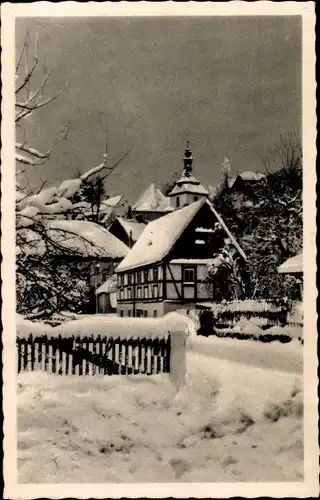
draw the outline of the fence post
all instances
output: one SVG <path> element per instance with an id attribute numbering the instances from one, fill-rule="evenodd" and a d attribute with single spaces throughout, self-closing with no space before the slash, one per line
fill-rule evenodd
<path id="1" fill-rule="evenodd" d="M 176 390 L 178 392 L 185 383 L 186 377 L 186 349 L 187 339 L 190 334 L 188 326 L 184 320 L 175 316 L 175 313 L 172 313 L 172 320 L 167 317 L 167 333 L 170 334 L 171 339 L 170 360 L 170 366 L 169 379 Z"/>

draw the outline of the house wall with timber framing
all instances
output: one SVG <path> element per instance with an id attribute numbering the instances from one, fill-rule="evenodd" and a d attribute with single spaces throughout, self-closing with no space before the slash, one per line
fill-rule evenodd
<path id="1" fill-rule="evenodd" d="M 161 261 L 118 273 L 117 314 L 125 316 L 151 316 L 164 314 L 170 310 L 192 305 L 199 301 L 213 299 L 204 283 L 207 272 L 207 264 L 214 254 L 221 249 L 227 236 L 224 229 L 220 227 L 218 221 L 208 205 L 204 204 L 196 215 L 173 245 L 170 252 Z"/>

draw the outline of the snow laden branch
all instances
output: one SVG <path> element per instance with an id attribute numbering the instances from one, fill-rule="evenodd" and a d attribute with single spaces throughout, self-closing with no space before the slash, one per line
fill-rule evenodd
<path id="1" fill-rule="evenodd" d="M 89 297 L 92 292 L 92 283 L 95 279 L 94 263 L 105 257 L 106 249 L 112 236 L 103 227 L 93 224 L 104 240 L 101 244 L 84 231 L 78 232 L 77 224 L 89 224 L 88 222 L 68 220 L 79 211 L 79 207 L 82 203 L 73 202 L 74 198 L 91 179 L 98 175 L 103 175 L 104 170 L 108 165 L 106 160 L 97 167 L 92 168 L 77 178 L 65 180 L 57 187 L 42 188 L 34 194 L 25 195 L 21 189 L 17 190 L 16 211 L 16 263 L 17 285 L 17 302 L 20 314 L 36 314 L 36 317 L 49 316 L 64 309 L 79 310 L 82 304 L 89 301 Z M 116 262 L 125 255 L 123 248 L 114 248 L 110 263 L 110 274 Z M 112 211 L 121 202 L 122 196 L 116 196 L 104 202 L 107 208 Z M 88 204 L 82 208 L 88 211 Z"/>
<path id="2" fill-rule="evenodd" d="M 48 105 L 59 97 L 68 84 L 66 81 L 54 94 L 46 95 L 46 85 L 52 73 L 44 68 L 44 75 L 39 84 L 39 73 L 41 70 L 40 65 L 38 35 L 35 36 L 35 43 L 32 55 L 30 56 L 30 38 L 27 32 L 16 66 L 16 87 L 15 94 L 16 98 L 15 107 L 15 120 L 16 126 L 22 130 L 25 137 L 26 135 L 23 125 L 25 120 L 38 110 Z M 16 143 L 16 160 L 19 164 L 29 166 L 35 166 L 42 165 L 50 156 L 54 148 L 61 139 L 66 136 L 68 129 L 67 125 L 56 137 L 51 148 L 48 151 L 42 152 L 26 144 L 26 141 Z M 28 61 L 31 57 L 31 63 Z"/>

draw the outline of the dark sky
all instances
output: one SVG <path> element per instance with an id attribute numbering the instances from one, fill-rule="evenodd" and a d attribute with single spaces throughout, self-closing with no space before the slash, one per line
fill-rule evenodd
<path id="1" fill-rule="evenodd" d="M 62 18 L 18 19 L 16 24 L 17 40 L 17 53 L 27 30 L 31 40 L 38 32 L 40 61 L 53 72 L 47 87 L 48 95 L 68 81 L 68 87 L 58 99 L 32 117 L 26 125 L 29 142 L 36 147 L 49 148 L 55 135 L 70 121 L 70 128 L 67 140 L 60 141 L 47 165 L 29 171 L 31 182 L 37 182 L 42 178 L 53 184 L 100 163 L 105 146 L 105 128 L 107 124 L 110 161 L 132 147 L 131 153 L 108 181 L 108 189 L 111 195 L 122 191 L 131 203 L 146 186 L 153 181 L 160 185 L 182 168 L 182 155 L 188 133 L 195 160 L 194 165 L 196 177 L 205 184 L 216 184 L 219 179 L 222 160 L 226 157 L 231 161 L 232 172 L 247 170 L 263 170 L 262 157 L 285 130 L 300 130 L 301 120 L 301 21 L 299 17 L 205 17 Z"/>

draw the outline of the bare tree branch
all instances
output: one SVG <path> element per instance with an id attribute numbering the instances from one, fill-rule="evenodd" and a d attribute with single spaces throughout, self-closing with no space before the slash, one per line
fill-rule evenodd
<path id="1" fill-rule="evenodd" d="M 57 93 L 51 96 L 47 99 L 43 101 L 33 104 L 29 104 L 30 102 L 30 98 L 26 103 L 16 102 L 16 107 L 21 109 L 24 111 L 22 111 L 16 115 L 16 117 L 15 121 L 17 122 L 24 118 L 28 116 L 35 111 L 47 105 L 52 102 L 59 97 L 68 84 L 68 82 L 66 82 L 60 89 Z"/>
<path id="2" fill-rule="evenodd" d="M 26 48 L 25 54 L 26 60 L 26 69 L 24 78 L 22 82 L 18 87 L 15 92 L 17 94 L 27 85 L 31 78 L 37 66 L 39 61 L 38 50 L 38 36 L 36 33 L 35 54 L 32 66 L 29 70 L 28 65 L 28 45 L 27 43 L 24 47 Z"/>

